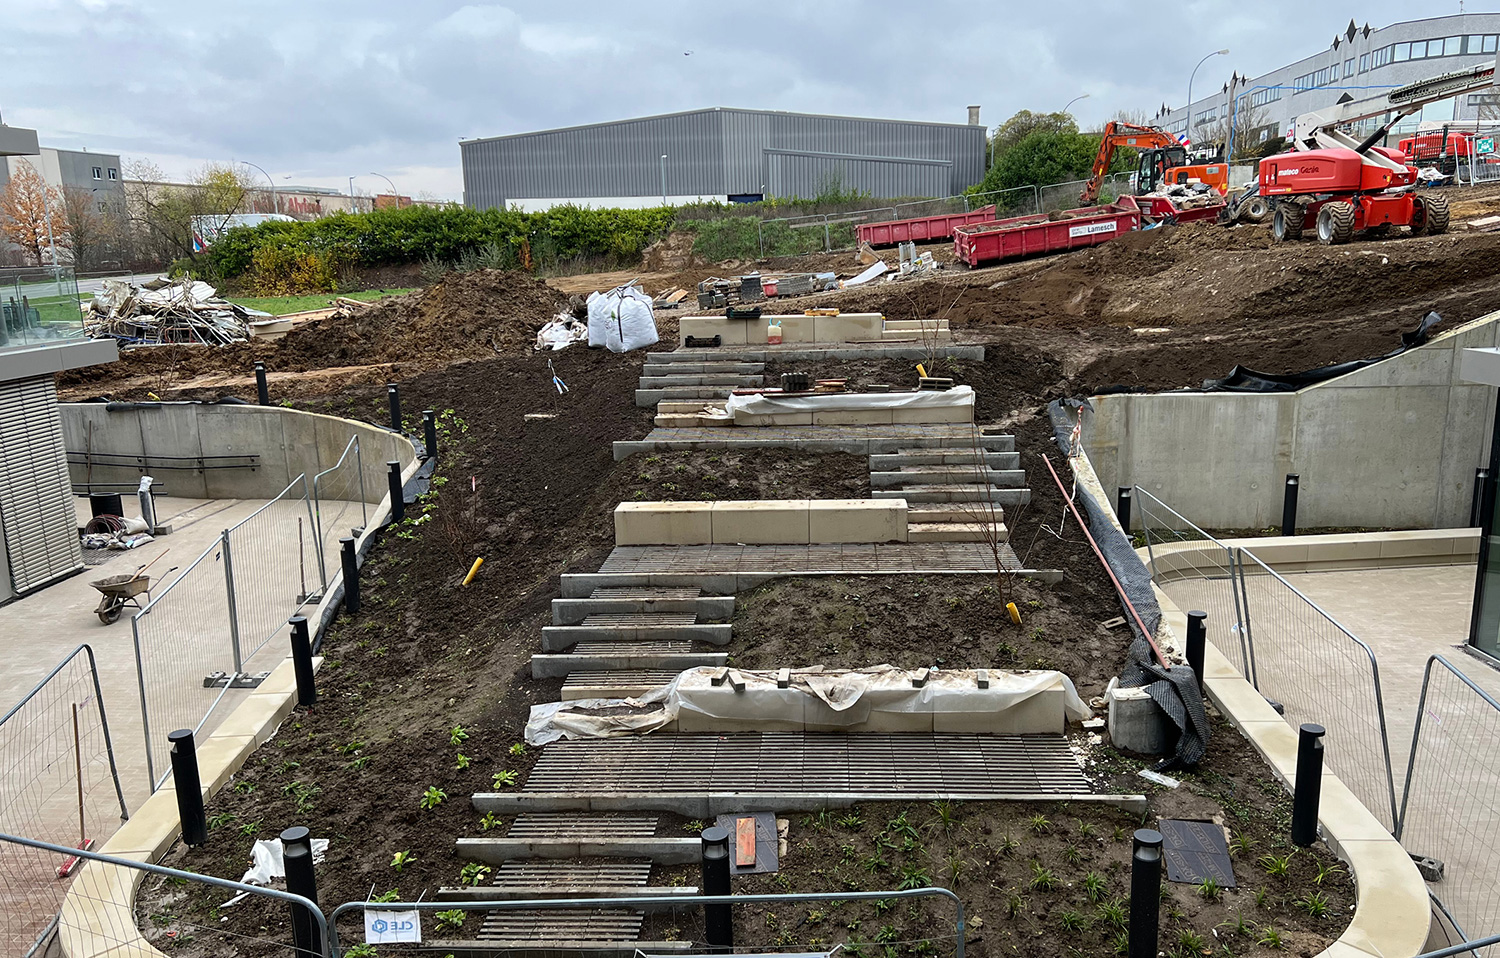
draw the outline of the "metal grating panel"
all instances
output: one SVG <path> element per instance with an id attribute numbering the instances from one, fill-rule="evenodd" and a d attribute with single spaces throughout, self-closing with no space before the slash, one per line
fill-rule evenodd
<path id="1" fill-rule="evenodd" d="M 12 588 L 19 594 L 83 567 L 71 487 L 53 377 L 47 376 L 0 384 L 0 518 Z"/>
<path id="2" fill-rule="evenodd" d="M 642 587 L 597 587 L 591 594 L 590 599 L 635 600 L 648 601 L 655 600 L 675 600 L 696 599 L 702 595 L 701 588 L 662 588 L 646 586 Z"/>
<path id="3" fill-rule="evenodd" d="M 619 794 L 667 792 L 701 793 L 710 791 L 980 793 L 1003 797 L 1010 794 L 1085 793 L 1092 791 L 1062 735 L 899 734 L 778 732 L 774 733 L 681 734 L 555 742 L 542 752 L 523 789 L 529 793 L 597 791 Z"/>
<path id="4" fill-rule="evenodd" d="M 641 912 L 613 909 L 590 912 L 575 910 L 530 911 L 504 911 L 488 913 L 477 939 L 482 940 L 534 941 L 549 943 L 563 941 L 593 942 L 610 941 L 634 941 L 638 939 L 643 919 Z"/>
<path id="5" fill-rule="evenodd" d="M 589 673 L 572 673 L 564 681 L 563 688 L 578 687 L 596 688 L 601 687 L 634 686 L 662 686 L 669 683 L 678 676 L 679 672 L 668 670 L 617 670 L 613 671 Z"/>
<path id="6" fill-rule="evenodd" d="M 518 817 L 510 827 L 506 837 L 517 839 L 569 839 L 582 840 L 600 838 L 650 837 L 655 835 L 658 820 L 654 817 L 617 817 L 563 813 L 533 813 Z"/>
<path id="7" fill-rule="evenodd" d="M 528 889 L 579 886 L 644 887 L 649 879 L 652 863 L 648 861 L 598 860 L 581 862 L 525 860 L 506 862 L 497 869 L 493 883 L 496 887 L 508 889 Z"/>
<path id="8" fill-rule="evenodd" d="M 696 613 L 595 613 L 587 615 L 582 623 L 582 627 L 605 628 L 630 628 L 686 626 L 696 624 Z"/>
<path id="9" fill-rule="evenodd" d="M 573 646 L 573 654 L 593 654 L 597 655 L 626 654 L 632 655 L 685 653 L 692 651 L 693 642 L 686 640 L 639 640 L 600 640 L 580 641 Z"/>

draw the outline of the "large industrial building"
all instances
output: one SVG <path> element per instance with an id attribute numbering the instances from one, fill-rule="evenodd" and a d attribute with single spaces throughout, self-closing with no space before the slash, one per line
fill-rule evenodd
<path id="1" fill-rule="evenodd" d="M 1327 108 L 1346 95 L 1358 100 L 1381 101 L 1390 90 L 1422 79 L 1495 62 L 1500 31 L 1500 13 L 1471 13 L 1402 22 L 1378 29 L 1352 22 L 1322 51 L 1256 77 L 1243 77 L 1233 70 L 1233 55 L 1209 59 L 1198 71 L 1195 89 L 1207 94 L 1183 108 L 1165 110 L 1153 122 L 1174 133 L 1188 135 L 1196 146 L 1224 140 L 1232 116 L 1236 131 L 1250 128 L 1253 142 L 1285 138 L 1298 115 Z M 1446 123 L 1467 124 L 1500 120 L 1499 91 L 1469 94 L 1428 105 L 1393 129 L 1393 136 Z M 1381 121 L 1377 117 L 1360 125 L 1373 130 Z"/>
<path id="2" fill-rule="evenodd" d="M 947 196 L 977 183 L 985 173 L 987 130 L 979 124 L 978 107 L 969 107 L 969 123 L 933 123 L 716 108 L 461 142 L 465 205 L 474 208 L 540 209 L 570 203 L 582 206 L 634 208 L 708 200 L 748 202 L 770 197 L 813 197 L 831 187 L 864 192 L 878 198 Z"/>

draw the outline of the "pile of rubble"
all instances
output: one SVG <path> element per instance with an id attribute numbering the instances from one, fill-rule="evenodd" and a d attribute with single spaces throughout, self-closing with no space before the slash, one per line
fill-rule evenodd
<path id="1" fill-rule="evenodd" d="M 85 311 L 85 326 L 91 338 L 115 338 L 121 345 L 198 344 L 220 346 L 247 340 L 250 320 L 270 318 L 268 314 L 248 309 L 219 298 L 214 286 L 189 278 L 176 282 L 160 278 L 138 285 L 120 280 L 104 280 L 103 291 L 95 295 Z"/>

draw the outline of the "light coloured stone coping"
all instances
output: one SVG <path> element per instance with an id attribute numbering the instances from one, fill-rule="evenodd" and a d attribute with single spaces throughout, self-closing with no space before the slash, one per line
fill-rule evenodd
<path id="1" fill-rule="evenodd" d="M 764 345 L 768 343 L 768 327 L 772 321 L 780 324 L 783 343 L 830 343 L 881 342 L 885 329 L 885 317 L 878 313 L 849 313 L 832 316 L 763 315 L 757 319 L 732 319 L 722 316 L 683 317 L 679 322 L 680 343 L 685 344 L 688 336 L 703 338 L 720 336 L 723 345 Z"/>
<path id="2" fill-rule="evenodd" d="M 1233 539 L 1221 540 L 1226 547 L 1247 549 L 1277 572 L 1288 573 L 1475 564 L 1479 547 L 1479 530 L 1472 528 L 1420 530 Z M 1215 543 L 1197 540 L 1153 545 L 1151 549 L 1157 581 L 1165 582 L 1201 576 L 1206 565 L 1223 566 L 1223 549 Z M 1144 562 L 1149 557 L 1146 547 L 1136 549 Z M 1246 571 L 1253 574 L 1257 568 L 1250 562 Z"/>
<path id="3" fill-rule="evenodd" d="M 906 499 L 804 500 L 757 500 L 702 502 L 624 502 L 614 510 L 616 545 L 802 544 L 906 542 L 908 533 Z"/>
<path id="4" fill-rule="evenodd" d="M 1356 911 L 1342 935 L 1317 958 L 1410 958 L 1424 951 L 1432 913 L 1427 888 L 1408 853 L 1339 779 L 1325 768 L 1321 785 L 1319 825 L 1325 842 L 1347 863 L 1356 884 Z M 1212 644 L 1205 645 L 1204 686 L 1209 698 L 1245 737 L 1289 789 L 1295 786 L 1297 733 Z M 1178 646 L 1186 633 L 1186 614 L 1153 582 L 1153 588 L 1163 616 L 1157 642 L 1165 648 Z M 1086 454 L 1068 459 L 1079 482 L 1102 505 L 1116 528 L 1120 527 Z M 1296 550 L 1312 544 L 1309 540 L 1349 538 L 1354 535 L 1281 538 L 1293 551 L 1284 557 L 1290 562 L 1298 561 Z M 1392 542 L 1424 541 L 1422 535 L 1406 533 L 1355 534 L 1393 536 Z M 1235 540 L 1260 546 L 1278 543 L 1276 539 Z M 1203 547 L 1207 543 L 1172 544 Z M 1441 530 L 1452 534 L 1473 530 Z M 1454 549 L 1461 536 L 1453 535 Z M 1441 548 L 1433 538 L 1432 549 Z"/>
<path id="5" fill-rule="evenodd" d="M 135 899 L 146 872 L 90 861 L 77 874 L 60 911 L 57 938 L 65 958 L 112 958 L 126 954 L 142 958 L 167 958 L 142 938 L 135 923 Z M 200 776 L 205 802 L 222 789 L 256 749 L 270 739 L 297 701 L 294 664 L 288 655 L 205 739 L 196 743 Z M 164 785 L 151 795 L 99 850 L 103 854 L 145 862 L 157 862 L 178 839 L 180 829 L 175 782 Z M 342 604 L 342 570 L 338 570 L 314 613 L 307 618 L 319 634 Z M 373 513 L 358 544 L 362 555 L 390 514 L 391 501 L 388 493 Z M 409 481 L 423 463 L 414 459 L 403 472 L 403 482 Z M 325 658 L 314 656 L 314 673 L 320 670 Z"/>

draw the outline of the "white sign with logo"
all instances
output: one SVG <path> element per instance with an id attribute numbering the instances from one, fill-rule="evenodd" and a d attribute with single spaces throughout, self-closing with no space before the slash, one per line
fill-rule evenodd
<path id="1" fill-rule="evenodd" d="M 1074 238 L 1117 231 L 1117 223 L 1113 221 L 1074 226 L 1069 229 L 1069 238 Z"/>
<path id="2" fill-rule="evenodd" d="M 410 943 L 422 943 L 421 931 L 420 912 L 416 910 L 398 911 L 366 909 L 365 914 L 365 935 L 367 944 L 376 945 Z"/>

